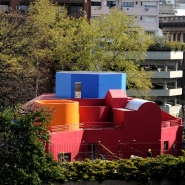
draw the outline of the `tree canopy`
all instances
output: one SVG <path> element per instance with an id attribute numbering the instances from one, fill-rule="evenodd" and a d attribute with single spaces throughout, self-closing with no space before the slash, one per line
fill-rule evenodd
<path id="1" fill-rule="evenodd" d="M 134 16 L 129 16 L 116 9 L 112 9 L 111 13 L 107 15 L 103 14 L 95 19 L 87 20 L 82 17 L 76 19 L 72 17 L 68 17 L 64 8 L 51 3 L 43 3 L 49 1 L 45 0 L 40 0 L 32 4 L 31 9 L 35 11 L 29 16 L 33 17 L 37 24 L 42 25 L 43 32 L 47 32 L 48 36 L 48 45 L 51 51 L 53 58 L 57 63 L 56 68 L 58 70 L 75 70 L 82 71 L 80 70 L 95 71 L 122 71 L 127 73 L 127 86 L 131 89 L 140 89 L 149 90 L 152 86 L 150 80 L 151 75 L 145 73 L 145 71 L 140 68 L 140 62 L 145 59 L 146 51 L 153 42 L 153 38 L 143 30 L 144 29 L 137 25 Z M 44 10 L 41 8 L 42 4 L 46 4 Z M 45 19 L 39 19 L 45 15 Z"/>
<path id="2" fill-rule="evenodd" d="M 40 108 L 30 107 L 27 109 L 22 109 L 18 107 L 14 109 L 8 107 L 4 108 L 0 107 L 0 123 L 1 121 L 0 130 L 0 163 L 1 167 L 0 172 L 0 184 L 9 185 L 9 184 L 18 185 L 26 185 L 24 184 L 38 185 L 42 182 L 51 182 L 57 179 L 61 182 L 63 181 L 63 176 L 59 166 L 53 159 L 50 155 L 45 152 L 45 145 L 49 138 L 50 137 L 48 132 L 47 127 L 50 122 L 51 116 L 51 112 Z"/>
<path id="3" fill-rule="evenodd" d="M 7 13 L 0 11 L 0 104 L 14 105 L 18 103 L 23 103 L 35 97 L 36 91 L 36 83 L 37 79 L 40 81 L 37 83 L 42 83 L 47 78 L 43 79 L 43 75 L 47 75 L 46 71 L 48 70 L 46 59 L 44 62 L 44 68 L 41 64 L 46 56 L 46 48 L 42 48 L 41 43 L 41 39 L 40 37 L 41 33 L 38 29 L 38 27 L 27 14 L 22 14 L 18 12 L 11 11 Z M 41 79 L 38 79 L 39 75 Z M 40 65 L 38 66 L 39 61 Z"/>
<path id="4" fill-rule="evenodd" d="M 150 80 L 150 76 L 140 67 L 140 63 L 144 58 L 147 50 L 153 41 L 151 36 L 146 33 L 143 29 L 136 24 L 134 16 L 129 16 L 113 8 L 111 13 L 107 15 L 103 14 L 95 19 L 87 20 L 82 16 L 78 19 L 67 16 L 66 8 L 55 4 L 48 0 L 37 0 L 30 4 L 29 12 L 25 14 L 10 11 L 9 13 L 0 12 L 0 65 L 0 79 L 1 83 L 0 88 L 0 103 L 5 104 L 9 104 L 23 103 L 45 92 L 48 85 L 51 81 L 51 70 L 76 70 L 80 71 L 84 70 L 89 71 L 121 71 L 127 73 L 127 87 L 130 89 L 140 89 L 148 91 L 152 86 Z"/>

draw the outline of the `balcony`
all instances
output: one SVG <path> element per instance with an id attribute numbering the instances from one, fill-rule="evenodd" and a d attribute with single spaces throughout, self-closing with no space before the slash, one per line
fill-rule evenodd
<path id="1" fill-rule="evenodd" d="M 154 79 L 167 78 L 165 79 L 172 78 L 182 78 L 183 76 L 183 71 L 179 71 L 181 70 L 177 71 L 165 71 L 167 72 L 163 71 L 158 72 L 160 71 L 152 71 L 153 74 L 152 79 L 156 78 Z"/>
<path id="2" fill-rule="evenodd" d="M 169 60 L 178 60 L 183 59 L 183 52 L 181 51 L 148 51 L 147 53 L 146 60 L 166 60 L 164 61 Z"/>
<path id="3" fill-rule="evenodd" d="M 157 97 L 166 96 L 175 96 L 182 95 L 182 88 L 178 88 L 176 89 L 153 89 L 148 92 L 148 95 L 151 96 L 159 96 Z M 143 95 L 141 91 L 136 91 L 138 90 L 134 91 L 130 90 L 126 90 L 127 96 L 134 96 L 136 95 L 141 96 Z"/>
<path id="4" fill-rule="evenodd" d="M 173 16 L 169 16 L 161 17 L 159 19 L 159 24 L 162 25 L 172 25 L 170 24 L 177 25 L 184 25 L 185 17 L 185 16 L 175 16 L 171 15 Z"/>
<path id="5" fill-rule="evenodd" d="M 177 105 L 169 107 L 160 106 L 161 110 L 162 110 L 169 113 L 170 114 L 174 116 L 179 116 L 177 114 L 181 111 L 182 105 L 178 104 Z"/>
<path id="6" fill-rule="evenodd" d="M 91 6 L 91 15 L 94 16 L 98 16 L 102 14 L 102 13 L 105 14 L 109 14 L 109 10 L 110 11 L 108 6 Z"/>

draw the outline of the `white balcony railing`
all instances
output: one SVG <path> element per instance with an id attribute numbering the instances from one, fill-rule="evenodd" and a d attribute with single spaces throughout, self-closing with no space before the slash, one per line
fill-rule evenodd
<path id="1" fill-rule="evenodd" d="M 181 111 L 182 105 L 178 104 L 177 105 L 169 107 L 160 106 L 161 110 L 162 110 L 169 113 L 170 114 L 174 116 L 178 116 L 179 112 Z"/>
<path id="2" fill-rule="evenodd" d="M 183 77 L 183 71 L 179 71 L 181 70 L 177 71 L 165 71 L 167 72 L 163 71 L 159 71 L 161 72 L 156 71 L 152 71 L 153 75 L 152 77 L 153 79 L 156 78 L 161 79 L 159 78 L 164 78 L 168 79 L 169 78 L 179 78 Z"/>
<path id="3" fill-rule="evenodd" d="M 148 92 L 148 96 L 175 96 L 182 95 L 182 88 L 178 88 L 176 89 L 153 89 Z M 144 95 L 140 93 L 142 92 L 135 90 L 137 91 L 127 90 L 126 89 L 127 96 L 134 96 L 139 95 L 137 96 L 141 96 Z"/>

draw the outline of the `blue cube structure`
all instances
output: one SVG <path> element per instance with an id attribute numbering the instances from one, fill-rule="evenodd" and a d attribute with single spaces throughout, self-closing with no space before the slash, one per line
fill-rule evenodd
<path id="1" fill-rule="evenodd" d="M 106 94 L 109 89 L 122 89 L 126 91 L 126 75 L 125 73 L 111 72 L 100 72 L 80 71 L 69 71 L 63 72 L 57 72 L 56 75 L 56 96 L 62 98 L 75 98 L 75 85 L 76 83 L 81 84 L 81 98 L 104 98 Z"/>

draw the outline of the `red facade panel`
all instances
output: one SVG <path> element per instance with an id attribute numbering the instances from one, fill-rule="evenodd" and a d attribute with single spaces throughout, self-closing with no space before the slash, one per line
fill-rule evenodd
<path id="1" fill-rule="evenodd" d="M 110 121 L 111 110 L 109 106 L 80 106 L 79 109 L 80 117 L 80 121 L 81 123 L 86 122 L 106 122 Z"/>

